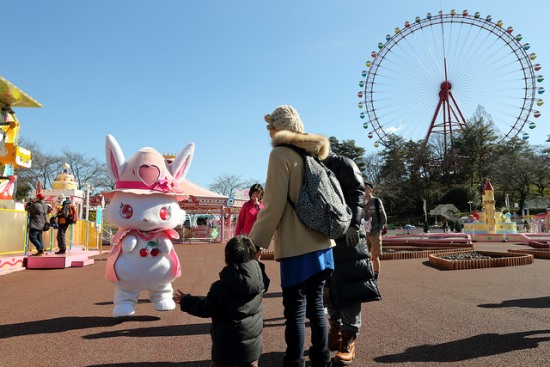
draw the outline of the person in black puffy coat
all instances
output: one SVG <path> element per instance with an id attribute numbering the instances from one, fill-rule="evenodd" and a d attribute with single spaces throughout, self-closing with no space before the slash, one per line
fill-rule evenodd
<path id="1" fill-rule="evenodd" d="M 366 245 L 365 234 L 360 232 L 365 198 L 365 191 L 363 177 L 358 167 L 352 159 L 332 153 L 323 162 L 335 175 L 341 186 L 346 202 L 352 213 L 352 219 L 346 235 L 336 240 L 336 246 L 333 250 L 335 265 L 335 269 L 325 288 L 325 297 L 328 309 L 330 327 L 329 336 L 329 349 L 338 351 L 334 358 L 335 363 L 347 365 L 355 359 L 355 342 L 361 326 L 361 302 L 375 300 L 368 298 L 373 296 L 372 287 L 377 287 L 373 280 L 374 276 L 369 252 Z"/>
<path id="2" fill-rule="evenodd" d="M 219 272 L 220 279 L 213 283 L 206 297 L 193 296 L 178 290 L 174 296 L 174 301 L 180 304 L 181 310 L 195 316 L 212 319 L 211 333 L 212 343 L 211 355 L 212 367 L 221 366 L 247 366 L 254 367 L 258 366 L 258 360 L 262 352 L 263 339 L 262 335 L 263 327 L 262 304 L 263 295 L 267 292 L 270 281 L 265 272 L 265 266 L 255 258 L 256 248 L 251 239 L 245 236 L 236 236 L 229 240 L 225 248 L 225 261 L 227 265 Z"/>

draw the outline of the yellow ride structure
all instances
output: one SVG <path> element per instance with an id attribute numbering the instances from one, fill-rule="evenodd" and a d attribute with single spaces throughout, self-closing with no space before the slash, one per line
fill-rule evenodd
<path id="1" fill-rule="evenodd" d="M 41 108 L 41 104 L 11 83 L 0 76 L 0 170 L 0 201 L 12 201 L 15 192 L 16 180 L 15 170 L 19 168 L 30 168 L 32 163 L 32 154 L 28 149 L 18 146 L 18 140 L 20 125 L 13 109 L 15 107 L 28 107 Z"/>

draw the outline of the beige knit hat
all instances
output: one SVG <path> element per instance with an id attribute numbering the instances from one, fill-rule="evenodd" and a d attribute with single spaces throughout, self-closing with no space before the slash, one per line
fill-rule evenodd
<path id="1" fill-rule="evenodd" d="M 302 133 L 304 132 L 304 127 L 299 115 L 297 111 L 292 107 L 288 105 L 283 105 L 278 107 L 270 114 L 264 116 L 265 121 L 268 123 L 267 128 L 268 130 L 272 130 L 274 128 L 278 130 L 287 130 Z"/>

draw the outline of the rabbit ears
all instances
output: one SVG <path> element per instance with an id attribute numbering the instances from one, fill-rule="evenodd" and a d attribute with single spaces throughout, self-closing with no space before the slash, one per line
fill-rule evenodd
<path id="1" fill-rule="evenodd" d="M 109 176 L 116 182 L 115 189 L 109 192 L 102 193 L 108 198 L 118 192 L 126 192 L 140 195 L 155 194 L 177 195 L 179 200 L 184 199 L 188 196 L 183 192 L 182 183 L 189 169 L 194 153 L 194 143 L 189 143 L 179 152 L 173 160 L 167 159 L 155 149 L 148 147 L 140 148 L 127 162 L 117 140 L 111 135 L 106 136 L 106 162 Z"/>

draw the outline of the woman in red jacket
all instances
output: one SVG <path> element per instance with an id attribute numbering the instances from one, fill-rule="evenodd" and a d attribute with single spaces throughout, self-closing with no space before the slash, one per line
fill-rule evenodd
<path id="1" fill-rule="evenodd" d="M 250 232 L 253 225 L 257 218 L 258 213 L 263 207 L 262 201 L 264 192 L 263 187 L 259 184 L 255 184 L 251 186 L 249 192 L 249 196 L 250 200 L 243 205 L 239 214 L 239 215 L 235 230 L 235 236 L 240 235 L 248 235 Z"/>

